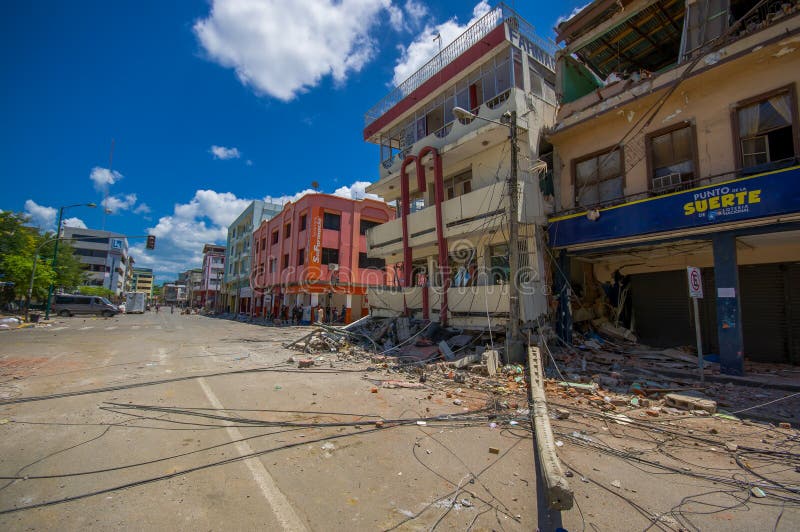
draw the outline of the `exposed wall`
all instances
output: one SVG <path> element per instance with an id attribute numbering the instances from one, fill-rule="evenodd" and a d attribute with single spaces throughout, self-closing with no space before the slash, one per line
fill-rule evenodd
<path id="1" fill-rule="evenodd" d="M 626 144 L 623 156 L 627 173 L 625 177 L 625 196 L 648 191 L 647 160 L 645 154 L 645 135 L 683 121 L 694 124 L 697 138 L 698 177 L 711 176 L 733 171 L 736 167 L 733 130 L 731 119 L 732 108 L 735 103 L 792 83 L 800 82 L 800 36 L 763 47 L 757 47 L 745 56 L 718 65 L 683 82 L 667 101 L 649 125 Z M 619 142 L 641 117 L 663 95 L 662 91 L 609 110 L 587 121 L 555 134 L 551 138 L 558 154 L 558 163 L 555 169 L 559 180 L 557 189 L 561 210 L 574 207 L 572 160 L 608 148 Z M 799 88 L 795 84 L 795 98 Z"/>

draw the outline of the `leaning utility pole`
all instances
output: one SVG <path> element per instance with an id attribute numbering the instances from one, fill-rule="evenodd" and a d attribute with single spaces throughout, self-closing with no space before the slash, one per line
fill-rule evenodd
<path id="1" fill-rule="evenodd" d="M 510 272 L 509 279 L 509 324 L 507 330 L 506 346 L 507 362 L 512 363 L 522 362 L 525 356 L 523 343 L 520 336 L 520 311 L 519 284 L 520 280 L 519 269 L 519 239 L 518 178 L 517 114 L 514 110 L 510 112 L 509 124 L 511 148 L 511 166 L 507 183 L 509 207 L 509 268 Z"/>

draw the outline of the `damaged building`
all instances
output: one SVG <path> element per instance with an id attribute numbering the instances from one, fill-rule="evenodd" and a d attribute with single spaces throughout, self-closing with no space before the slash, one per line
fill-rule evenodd
<path id="1" fill-rule="evenodd" d="M 552 151 L 542 141 L 542 130 L 554 124 L 556 105 L 554 44 L 538 37 L 533 27 L 502 3 L 486 13 L 409 78 L 400 84 L 365 114 L 364 139 L 380 147 L 379 180 L 367 189 L 398 206 L 398 218 L 373 228 L 367 234 L 369 257 L 392 266 L 395 273 L 391 288 L 368 288 L 368 301 L 373 317 L 407 315 L 451 326 L 474 329 L 504 328 L 509 319 L 510 245 L 518 247 L 520 269 L 520 313 L 522 322 L 534 322 L 549 309 L 543 289 L 542 249 L 537 244 L 537 230 L 545 226 L 548 208 L 541 190 L 541 179 Z M 509 231 L 509 184 L 512 166 L 518 170 L 518 209 L 512 214 L 519 223 L 519 238 L 513 241 Z M 518 154 L 512 147 L 513 130 L 516 134 Z"/>
<path id="2" fill-rule="evenodd" d="M 565 46 L 557 53 L 556 88 L 560 104 L 556 124 L 546 135 L 554 149 L 553 198 L 556 212 L 549 218 L 548 240 L 554 254 L 554 296 L 559 330 L 563 338 L 600 320 L 628 329 L 640 342 L 655 346 L 694 345 L 695 331 L 686 267 L 702 268 L 703 299 L 699 301 L 699 319 L 704 352 L 719 354 L 722 373 L 742 374 L 744 360 L 800 363 L 800 127 L 797 102 L 800 67 L 800 3 L 794 0 L 597 0 L 557 27 L 558 41 Z"/>

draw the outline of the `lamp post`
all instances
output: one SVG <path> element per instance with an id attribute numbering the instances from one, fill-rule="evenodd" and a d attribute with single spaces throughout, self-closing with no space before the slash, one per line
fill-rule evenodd
<path id="1" fill-rule="evenodd" d="M 64 211 L 69 208 L 73 207 L 84 206 L 94 208 L 98 205 L 94 203 L 79 203 L 60 207 L 57 223 L 57 230 L 55 239 L 54 252 L 52 264 L 54 271 L 56 266 L 61 229 L 61 225 Z M 51 301 L 54 288 L 54 284 L 52 282 L 49 286 L 46 306 L 45 319 L 49 319 L 51 307 Z"/>
<path id="2" fill-rule="evenodd" d="M 510 272 L 509 287 L 509 324 L 507 340 L 507 354 L 509 361 L 524 360 L 524 350 L 520 332 L 519 280 L 518 276 L 519 264 L 519 254 L 518 241 L 519 237 L 518 216 L 518 177 L 517 114 L 515 110 L 509 111 L 503 114 L 504 122 L 485 118 L 460 107 L 455 107 L 452 111 L 455 116 L 460 119 L 478 119 L 508 127 L 511 145 L 511 166 L 507 185 L 509 201 L 509 268 Z"/>

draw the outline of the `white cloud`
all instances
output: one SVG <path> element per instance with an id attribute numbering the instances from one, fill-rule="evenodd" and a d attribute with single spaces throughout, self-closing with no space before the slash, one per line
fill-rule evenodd
<path id="1" fill-rule="evenodd" d="M 591 1 L 584 5 L 579 7 L 574 8 L 571 13 L 567 16 L 562 16 L 558 18 L 554 26 L 557 27 L 562 23 L 567 21 L 571 19 L 591 4 Z"/>
<path id="2" fill-rule="evenodd" d="M 120 172 L 100 167 L 94 167 L 90 174 L 90 178 L 94 183 L 94 185 L 97 190 L 107 190 L 108 186 L 112 185 L 122 179 L 124 177 Z"/>
<path id="3" fill-rule="evenodd" d="M 25 212 L 30 218 L 33 224 L 43 230 L 53 230 L 56 220 L 57 210 L 56 208 L 39 205 L 31 199 L 27 199 L 24 205 Z"/>
<path id="4" fill-rule="evenodd" d="M 62 225 L 65 227 L 70 227 L 86 229 L 87 227 L 84 221 L 76 217 L 72 217 L 67 219 L 63 220 Z"/>
<path id="5" fill-rule="evenodd" d="M 141 203 L 135 208 L 133 212 L 136 214 L 147 214 L 151 212 L 151 208 L 145 203 Z"/>
<path id="6" fill-rule="evenodd" d="M 369 33 L 379 21 L 379 12 L 393 8 L 391 0 L 296 0 L 288 5 L 284 0 L 213 0 L 209 16 L 196 22 L 193 29 L 201 45 L 211 60 L 225 67 L 234 69 L 239 80 L 261 94 L 266 94 L 284 101 L 288 101 L 318 84 L 322 78 L 329 75 L 338 83 L 343 83 L 350 72 L 358 72 L 375 55 L 376 43 Z M 397 15 L 390 11 L 390 17 L 397 24 Z"/>
<path id="7" fill-rule="evenodd" d="M 415 26 L 419 24 L 422 19 L 429 13 L 427 7 L 423 4 L 414 0 L 406 0 L 404 7 L 407 16 L 412 22 Z"/>
<path id="8" fill-rule="evenodd" d="M 226 160 L 231 159 L 237 159 L 241 157 L 241 154 L 237 147 L 229 148 L 221 146 L 212 145 L 209 152 L 213 154 L 214 159 Z"/>
<path id="9" fill-rule="evenodd" d="M 134 193 L 121 196 L 110 196 L 105 198 L 101 203 L 102 206 L 113 213 L 132 209 L 136 203 L 137 199 L 137 195 Z"/>
<path id="10" fill-rule="evenodd" d="M 422 31 L 402 53 L 395 66 L 392 83 L 395 87 L 404 81 L 434 57 L 439 51 L 440 44 L 438 39 L 434 40 L 437 35 L 441 35 L 441 48 L 443 49 L 460 35 L 470 26 L 489 11 L 490 7 L 486 0 L 482 0 L 474 7 L 472 18 L 464 24 L 459 24 L 455 17 L 437 25 L 427 25 Z"/>
<path id="11" fill-rule="evenodd" d="M 334 195 L 354 199 L 362 199 L 366 198 L 377 199 L 381 199 L 376 194 L 366 193 L 366 189 L 371 183 L 367 181 L 357 181 L 348 186 L 342 186 L 334 191 Z"/>

